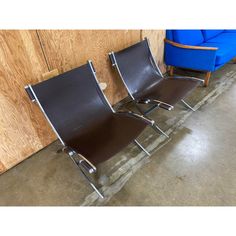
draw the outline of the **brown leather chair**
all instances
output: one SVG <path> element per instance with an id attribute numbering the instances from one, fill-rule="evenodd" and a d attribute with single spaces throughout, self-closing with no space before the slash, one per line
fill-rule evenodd
<path id="1" fill-rule="evenodd" d="M 148 124 L 152 126 L 154 122 L 140 115 L 130 112 L 115 112 L 103 93 L 97 81 L 95 71 L 91 61 L 88 61 L 88 63 L 72 70 L 50 79 L 31 86 L 29 85 L 25 87 L 27 93 L 32 101 L 36 101 L 59 139 L 64 146 L 63 150 L 70 156 L 73 161 L 79 168 L 83 175 L 89 182 L 93 189 L 102 197 L 103 196 L 93 182 L 91 178 L 87 174 L 96 172 L 95 165 L 108 159 L 128 145 L 129 143 L 133 142 L 147 154 L 150 155 L 139 143 L 136 139 Z"/>
<path id="2" fill-rule="evenodd" d="M 205 82 L 199 78 L 178 76 L 164 78 L 152 55 L 147 37 L 144 40 L 120 51 L 108 53 L 113 67 L 114 65 L 117 69 L 118 73 L 124 84 L 132 101 L 134 101 L 136 106 L 141 113 L 145 115 L 155 108 L 159 107 L 168 110 L 172 110 L 177 102 L 181 101 L 190 109 L 195 110 L 190 105 L 183 100 L 187 95 L 201 83 Z M 153 105 L 151 109 L 144 111 L 138 106 L 140 104 L 149 104 Z M 169 136 L 155 124 L 155 128 L 166 136 Z"/>

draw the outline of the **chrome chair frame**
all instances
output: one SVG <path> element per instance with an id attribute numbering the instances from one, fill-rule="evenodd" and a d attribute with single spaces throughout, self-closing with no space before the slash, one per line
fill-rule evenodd
<path id="1" fill-rule="evenodd" d="M 58 153 L 62 151 L 68 155 L 75 165 L 79 168 L 80 172 L 82 175 L 88 182 L 92 188 L 98 195 L 100 198 L 104 198 L 104 196 L 91 178 L 88 174 L 92 174 L 96 172 L 97 170 L 95 166 L 88 160 L 82 155 L 74 150 L 66 146 L 63 140 L 60 136 L 47 115 L 39 101 L 31 85 L 26 85 L 25 89 L 28 95 L 32 102 L 36 102 L 45 117 L 53 130 L 57 137 L 60 141 L 63 147 L 59 150 L 57 151 Z M 125 113 L 138 119 L 145 121 L 148 125 L 152 126 L 154 125 L 154 121 L 142 115 L 134 113 L 135 112 L 129 111 L 115 111 L 109 102 L 99 85 L 99 83 L 96 76 L 96 72 L 94 68 L 91 60 L 88 60 L 89 65 L 94 77 L 100 91 L 104 97 L 108 105 L 113 113 Z M 134 144 L 139 148 L 146 154 L 150 157 L 150 153 L 135 139 Z"/>
<path id="2" fill-rule="evenodd" d="M 128 93 L 128 95 L 131 99 L 132 100 L 129 102 L 134 102 L 134 104 L 140 113 L 144 115 L 145 117 L 149 117 L 147 115 L 155 109 L 160 108 L 170 111 L 175 107 L 163 101 L 146 99 L 148 100 L 136 100 L 133 96 L 128 87 L 124 79 L 117 63 L 115 55 L 113 51 L 112 51 L 108 54 L 113 68 L 114 67 L 115 67 Z M 163 78 L 165 78 L 164 77 L 155 60 L 151 50 L 149 41 L 145 36 L 144 40 L 146 40 L 151 57 L 152 62 L 158 74 Z M 189 80 L 197 80 L 204 84 L 204 80 L 195 77 L 181 76 L 172 76 L 171 78 L 177 79 L 179 78 Z M 154 126 L 153 124 L 153 129 L 156 131 L 160 132 L 168 138 L 170 137 L 158 126 L 156 120 Z M 145 111 L 142 110 L 139 106 L 139 104 L 153 105 L 152 107 Z M 188 104 L 185 100 L 182 99 L 181 101 L 185 106 L 193 111 L 195 111 L 192 106 Z M 170 77 L 165 77 L 168 78 Z"/>

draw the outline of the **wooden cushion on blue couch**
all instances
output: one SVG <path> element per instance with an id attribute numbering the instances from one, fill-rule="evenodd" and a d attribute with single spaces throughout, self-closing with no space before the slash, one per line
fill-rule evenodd
<path id="1" fill-rule="evenodd" d="M 170 66 L 170 73 L 173 74 L 173 67 L 179 67 L 191 69 L 206 71 L 207 73 L 205 80 L 205 86 L 208 85 L 211 72 L 216 70 L 235 57 L 236 57 L 236 30 L 166 30 L 165 49 L 165 61 L 168 66 Z"/>

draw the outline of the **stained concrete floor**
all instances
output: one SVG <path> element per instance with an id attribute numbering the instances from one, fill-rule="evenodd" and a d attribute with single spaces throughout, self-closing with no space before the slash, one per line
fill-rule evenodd
<path id="1" fill-rule="evenodd" d="M 108 176 L 111 183 L 102 188 L 106 197 L 104 201 L 98 200 L 96 195 L 82 178 L 74 165 L 64 153 L 58 154 L 56 152 L 60 146 L 59 142 L 55 142 L 18 165 L 0 176 L 0 205 L 4 206 L 11 205 L 106 205 L 110 206 L 153 205 L 157 206 L 168 205 L 236 205 L 236 102 L 236 65 L 228 64 L 213 74 L 209 88 L 198 88 L 187 100 L 192 104 L 200 104 L 197 111 L 193 113 L 178 104 L 173 112 L 160 111 L 151 113 L 151 118 L 155 119 L 172 137 L 168 140 L 157 134 L 150 128 L 145 130 L 139 139 L 147 149 L 152 152 L 151 158 L 147 158 L 139 149 L 131 145 L 117 155 L 98 167 L 99 172 Z M 177 73 L 193 75 L 193 72 L 177 71 Z M 202 77 L 198 72 L 195 76 Z M 186 120 L 181 117 L 186 117 Z"/>
<path id="2" fill-rule="evenodd" d="M 151 162 L 146 165 L 135 174 L 132 177 L 119 193 L 116 194 L 107 204 L 111 206 L 123 205 L 127 206 L 134 205 L 214 205 L 221 205 L 236 206 L 236 83 L 231 88 L 212 104 L 204 107 L 199 110 L 186 121 L 183 128 L 173 135 L 171 141 L 156 153 Z"/>

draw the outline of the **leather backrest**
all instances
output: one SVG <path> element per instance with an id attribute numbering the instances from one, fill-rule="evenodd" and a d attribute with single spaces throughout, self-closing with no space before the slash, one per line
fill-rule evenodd
<path id="1" fill-rule="evenodd" d="M 194 46 L 197 45 L 198 45 L 204 42 L 204 38 L 201 30 L 172 30 L 173 41 L 181 44 Z"/>
<path id="2" fill-rule="evenodd" d="M 162 79 L 162 75 L 159 72 L 156 66 L 148 45 L 148 41 L 146 39 L 120 51 L 114 53 L 116 60 L 118 66 L 124 81 L 130 93 L 133 97 L 154 84 L 155 84 Z"/>
<path id="3" fill-rule="evenodd" d="M 203 35 L 205 40 L 206 41 L 216 36 L 224 31 L 225 30 L 202 30 Z"/>
<path id="4" fill-rule="evenodd" d="M 92 68 L 89 63 L 86 64 L 67 72 L 55 77 L 32 86 L 32 88 L 46 114 L 60 136 L 65 143 L 73 139 L 88 126 L 92 126 L 96 123 L 110 115 L 112 111 L 107 102 L 96 81 Z"/>

